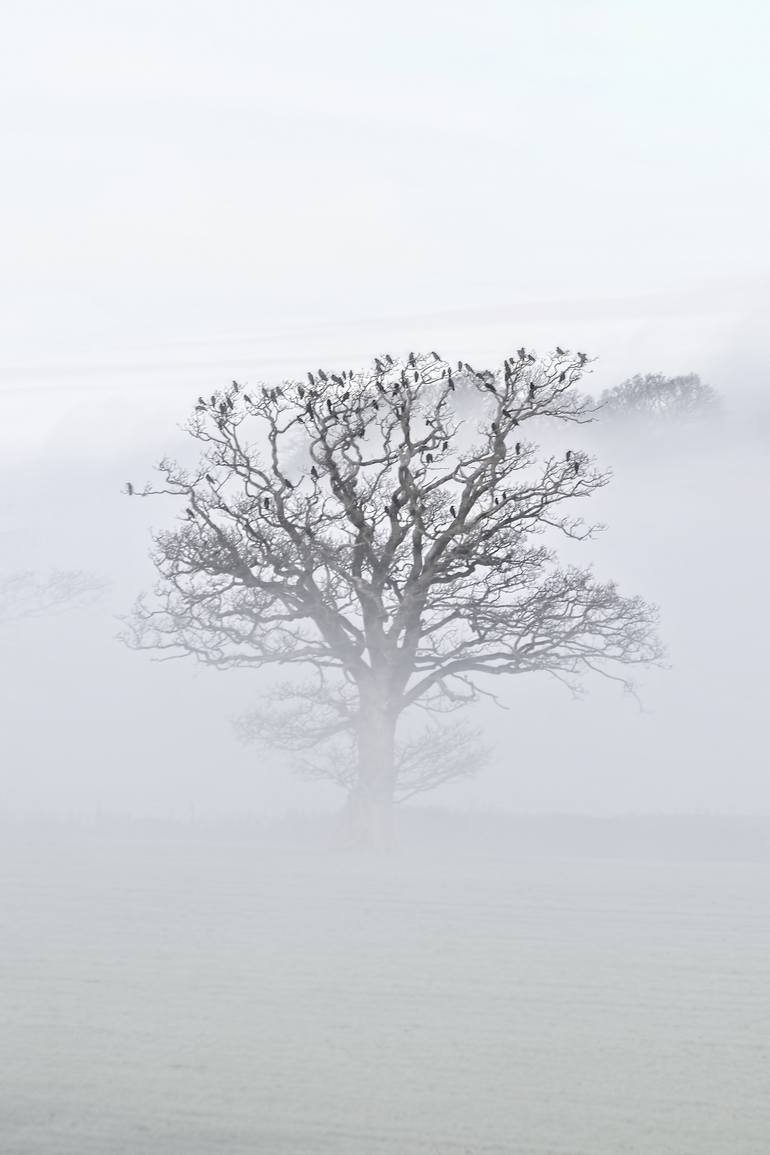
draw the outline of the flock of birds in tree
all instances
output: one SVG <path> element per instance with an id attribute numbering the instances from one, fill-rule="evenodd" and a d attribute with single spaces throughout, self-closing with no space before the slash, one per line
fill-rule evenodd
<path id="1" fill-rule="evenodd" d="M 418 383 L 423 375 L 414 352 L 410 353 L 396 380 L 386 389 L 384 378 L 398 367 L 390 353 L 374 360 L 374 385 L 376 395 L 354 408 L 348 406 L 355 378 L 352 370 L 328 374 L 322 369 L 307 373 L 307 386 L 298 383 L 294 388 L 302 412 L 293 418 L 303 426 L 307 419 L 319 423 L 325 428 L 344 417 L 356 417 L 356 426 L 347 430 L 352 437 L 363 438 L 367 431 L 362 409 L 368 404 L 375 413 L 389 400 L 394 416 L 399 420 L 404 416 L 411 382 Z M 236 407 L 235 397 L 240 394 L 247 405 L 254 407 L 256 402 L 234 379 L 230 390 L 223 395 L 212 394 L 208 400 L 199 395 L 195 408 L 197 412 L 211 412 L 221 430 Z M 458 361 L 456 370 L 444 363 L 439 379 L 450 393 L 456 390 L 456 379 L 469 378 L 500 400 L 495 374 L 488 370 L 477 371 L 468 362 Z M 505 359 L 503 372 L 507 394 L 518 369 L 536 362 L 536 357 L 523 346 L 516 350 L 516 358 Z M 447 452 L 450 443 L 448 435 L 432 428 L 436 423 L 435 418 L 426 417 L 426 421 L 434 435 L 433 451 L 422 448 L 422 460 L 427 465 L 434 464 L 436 451 Z M 262 399 L 277 403 L 286 396 L 281 385 L 270 388 L 262 386 Z M 571 450 L 566 451 L 565 460 L 576 476 L 580 473 L 580 462 Z M 520 423 L 510 408 L 501 405 L 499 413 L 515 427 Z M 527 385 L 527 398 L 533 402 L 538 387 L 533 379 Z M 314 485 L 320 480 L 319 468 L 313 463 L 309 472 Z M 336 387 L 335 399 L 318 396 L 326 391 L 330 383 Z M 558 382 L 562 385 L 568 380 L 568 367 L 558 372 Z M 588 360 L 587 353 L 577 352 L 577 364 L 582 368 Z M 489 427 L 496 438 L 500 437 L 499 424 L 493 420 Z M 515 441 L 514 452 L 518 458 L 523 450 L 522 441 Z M 284 476 L 282 482 L 284 489 L 291 490 L 296 486 Z M 262 498 L 262 507 L 267 512 L 271 506 L 270 496 Z M 435 366 L 443 361 L 438 352 L 430 351 Z M 554 352 L 563 359 L 569 352 L 557 345 Z M 137 492 L 129 480 L 124 491 L 130 496 Z M 215 478 L 208 472 L 204 477 L 211 486 L 215 486 Z M 449 511 L 453 521 L 457 516 L 457 508 L 450 504 Z M 186 512 L 189 519 L 195 518 L 194 511 L 188 507 Z M 495 497 L 495 505 L 500 505 L 500 498 Z M 308 526 L 308 536 L 314 536 Z M 407 400 L 401 402 L 401 393 Z"/>

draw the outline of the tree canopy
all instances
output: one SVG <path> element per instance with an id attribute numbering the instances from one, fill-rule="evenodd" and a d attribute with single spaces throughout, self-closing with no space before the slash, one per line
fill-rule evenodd
<path id="1" fill-rule="evenodd" d="M 558 535 L 582 542 L 593 532 L 573 510 L 610 481 L 573 439 L 593 406 L 577 389 L 588 357 L 559 350 L 540 359 L 522 347 L 494 371 L 446 361 L 437 353 L 377 357 L 369 370 L 312 371 L 304 380 L 250 389 L 237 382 L 198 401 L 185 428 L 202 453 L 192 469 L 164 459 L 160 485 L 128 490 L 143 496 L 170 494 L 183 504 L 180 522 L 154 535 L 153 559 L 159 578 L 153 598 L 140 598 L 127 625 L 128 644 L 160 652 L 160 657 L 191 657 L 214 668 L 305 668 L 311 680 L 285 682 L 243 723 L 243 731 L 301 750 L 341 737 L 352 744 L 353 759 L 333 761 L 338 779 L 358 796 L 390 800 L 464 771 L 449 746 L 443 759 L 418 758 L 414 739 L 399 748 L 395 727 L 411 707 L 442 715 L 472 702 L 502 675 L 545 672 L 577 690 L 585 673 L 598 672 L 628 684 L 630 669 L 659 659 L 654 610 L 639 597 L 623 597 L 611 581 L 598 581 L 590 568 L 560 564 L 554 547 Z M 478 396 L 477 429 L 459 420 L 453 396 L 460 385 Z M 541 454 L 534 438 L 545 422 L 565 438 L 560 449 Z"/>

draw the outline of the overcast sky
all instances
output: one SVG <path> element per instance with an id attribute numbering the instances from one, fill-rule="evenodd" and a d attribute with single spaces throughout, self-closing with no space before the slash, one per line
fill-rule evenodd
<path id="1" fill-rule="evenodd" d="M 730 326 L 762 315 L 767 304 L 770 86 L 766 64 L 770 11 L 760 0 L 611 2 L 486 0 L 365 4 L 351 0 L 201 3 L 194 0 L 76 0 L 68 4 L 5 0 L 0 41 L 3 236 L 1 320 L 5 366 L 66 348 L 80 356 L 97 346 L 122 351 L 159 343 L 245 338 L 321 323 L 336 326 L 459 310 L 477 325 L 489 310 L 519 329 L 521 318 L 558 317 L 577 302 L 597 316 L 719 313 L 723 342 Z"/>

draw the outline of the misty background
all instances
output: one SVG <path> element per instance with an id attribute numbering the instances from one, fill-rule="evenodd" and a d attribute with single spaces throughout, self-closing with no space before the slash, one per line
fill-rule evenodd
<path id="1" fill-rule="evenodd" d="M 766 598 L 770 348 L 766 320 L 770 297 L 768 83 L 763 54 L 770 23 L 765 6 L 680 3 L 392 4 L 380 11 L 352 3 L 81 3 L 8 3 L 0 46 L 3 238 L 0 283 L 0 570 L 82 568 L 102 574 L 111 587 L 99 605 L 44 620 L 3 623 L 0 804 L 3 814 L 270 815 L 338 806 L 334 788 L 294 780 L 280 755 L 238 744 L 229 723 L 260 694 L 260 675 L 212 672 L 127 651 L 115 640 L 119 616 L 152 581 L 149 532 L 177 515 L 173 504 L 126 501 L 124 480 L 144 483 L 161 454 L 186 451 L 179 428 L 201 390 L 293 376 L 318 365 L 360 367 L 384 349 L 430 348 L 492 367 L 522 341 L 541 351 L 558 343 L 599 357 L 585 387 L 596 394 L 636 372 L 699 373 L 725 401 L 719 428 L 670 431 L 650 445 L 641 430 L 584 434 L 617 477 L 586 513 L 610 528 L 581 554 L 599 573 L 659 604 L 672 668 L 642 675 L 639 704 L 599 681 L 580 702 L 546 679 L 510 679 L 495 687 L 509 710 L 478 709 L 497 756 L 479 778 L 444 788 L 430 802 L 459 808 L 592 813 L 658 812 L 770 813 L 762 718 L 768 695 Z"/>

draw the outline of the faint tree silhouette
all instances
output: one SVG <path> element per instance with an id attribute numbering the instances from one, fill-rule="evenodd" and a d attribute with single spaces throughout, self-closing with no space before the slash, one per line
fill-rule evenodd
<path id="1" fill-rule="evenodd" d="M 599 400 L 603 417 L 615 420 L 638 418 L 648 418 L 677 420 L 715 415 L 721 407 L 719 395 L 711 386 L 703 383 L 697 374 L 669 377 L 659 373 L 642 375 L 636 375 L 616 386 L 603 392 Z"/>

